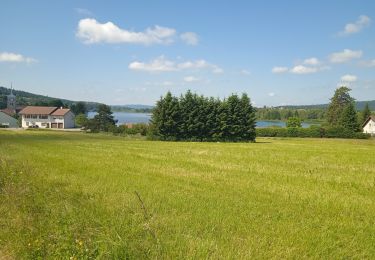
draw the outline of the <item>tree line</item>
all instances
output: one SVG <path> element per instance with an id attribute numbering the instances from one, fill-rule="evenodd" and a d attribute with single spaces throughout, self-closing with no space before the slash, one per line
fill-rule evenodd
<path id="1" fill-rule="evenodd" d="M 328 107 L 325 112 L 327 120 L 318 126 L 312 126 L 307 129 L 302 129 L 302 120 L 295 114 L 287 119 L 287 128 L 281 129 L 275 128 L 259 129 L 255 132 L 255 110 L 252 106 L 249 97 L 245 94 L 240 95 L 233 94 L 222 100 L 215 98 L 198 95 L 189 91 L 178 97 L 174 96 L 169 92 L 158 100 L 153 111 L 150 124 L 140 124 L 129 127 L 125 125 L 117 126 L 110 107 L 105 105 L 98 106 L 97 113 L 93 118 L 89 119 L 83 114 L 77 115 L 76 120 L 77 124 L 93 132 L 103 131 L 118 134 L 134 134 L 147 135 L 153 139 L 164 140 L 207 141 L 254 141 L 257 134 L 261 136 L 311 137 L 367 138 L 367 135 L 361 134 L 361 124 L 372 113 L 367 105 L 359 118 L 354 106 L 354 99 L 349 95 L 350 89 L 344 86 L 337 89 Z"/>
<path id="2" fill-rule="evenodd" d="M 302 120 L 302 121 L 311 120 L 324 120 L 326 115 L 326 109 L 296 109 L 282 108 L 276 107 L 278 108 L 268 107 L 263 107 L 261 108 L 257 108 L 256 111 L 256 118 L 259 120 L 287 120 L 292 117 L 296 117 Z"/>
<path id="3" fill-rule="evenodd" d="M 151 135 L 155 138 L 162 140 L 178 140 L 201 141 L 255 141 L 255 113 L 249 97 L 245 93 L 240 96 L 233 94 L 227 98 L 222 100 L 212 97 L 208 98 L 188 91 L 179 97 L 174 96 L 169 92 L 157 102 L 152 114 L 151 123 Z"/>
<path id="4" fill-rule="evenodd" d="M 350 89 L 344 86 L 337 89 L 327 108 L 299 108 L 299 109 L 276 107 L 264 107 L 256 109 L 256 116 L 257 120 L 279 120 L 288 121 L 289 118 L 297 118 L 303 121 L 313 121 L 315 120 L 322 123 L 327 122 L 329 126 L 335 126 L 344 125 L 348 126 L 348 122 L 352 122 L 356 127 L 352 126 L 352 129 L 360 129 L 361 126 L 371 114 L 371 111 L 368 102 L 364 103 L 364 107 L 362 111 L 358 111 L 355 106 L 355 100 L 349 95 Z M 351 112 L 352 118 L 347 120 L 344 124 L 342 112 L 345 110 L 343 109 L 349 105 L 350 111 L 346 111 L 347 115 Z M 356 119 L 354 116 L 356 113 Z"/>

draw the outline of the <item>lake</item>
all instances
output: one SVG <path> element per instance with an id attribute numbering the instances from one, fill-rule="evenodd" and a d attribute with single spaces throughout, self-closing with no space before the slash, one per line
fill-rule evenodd
<path id="1" fill-rule="evenodd" d="M 151 114 L 141 113 L 120 112 L 119 112 L 113 112 L 113 115 L 116 121 L 117 119 L 119 125 L 126 123 L 148 123 L 151 117 Z M 89 112 L 88 115 L 89 118 L 93 118 L 96 113 L 97 112 Z"/>
<path id="2" fill-rule="evenodd" d="M 151 117 L 151 114 L 140 113 L 118 112 L 113 112 L 114 118 L 117 120 L 119 125 L 126 123 L 148 123 Z M 257 121 L 257 127 L 274 127 L 272 126 L 285 127 L 286 123 L 282 121 Z M 89 112 L 88 115 L 89 118 L 93 118 L 96 113 L 97 112 Z M 302 123 L 302 127 L 306 128 L 310 126 L 311 125 L 313 125 L 309 123 Z"/>

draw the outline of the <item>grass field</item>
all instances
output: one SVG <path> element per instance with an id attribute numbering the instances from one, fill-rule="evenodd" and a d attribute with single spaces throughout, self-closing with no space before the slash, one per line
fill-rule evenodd
<path id="1" fill-rule="evenodd" d="M 125 139 L 120 137 L 90 134 L 37 131 L 0 131 L 0 257 L 17 258 L 87 259 L 92 258 L 111 259 L 138 258 L 237 258 L 323 258 L 327 259 L 348 258 L 375 258 L 375 140 L 281 139 L 257 139 L 257 143 L 189 143 L 157 142 Z"/>

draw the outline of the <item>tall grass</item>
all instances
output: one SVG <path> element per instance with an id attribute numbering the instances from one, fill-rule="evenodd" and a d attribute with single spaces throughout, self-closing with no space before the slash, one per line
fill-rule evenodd
<path id="1" fill-rule="evenodd" d="M 16 258 L 112 259 L 127 258 L 351 258 L 375 258 L 375 144 L 374 140 L 269 139 L 258 139 L 255 144 L 159 142 L 125 140 L 120 137 L 74 133 L 26 131 L 18 132 L 0 131 L 0 254 Z"/>

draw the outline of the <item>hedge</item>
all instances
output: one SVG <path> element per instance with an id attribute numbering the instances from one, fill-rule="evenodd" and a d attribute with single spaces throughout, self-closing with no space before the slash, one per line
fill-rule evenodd
<path id="1" fill-rule="evenodd" d="M 308 138 L 306 137 L 313 138 L 337 138 L 360 139 L 366 139 L 371 138 L 369 134 L 358 132 L 353 132 L 345 129 L 341 127 L 324 127 L 312 126 L 308 128 L 256 128 L 256 137 L 297 137 Z"/>

